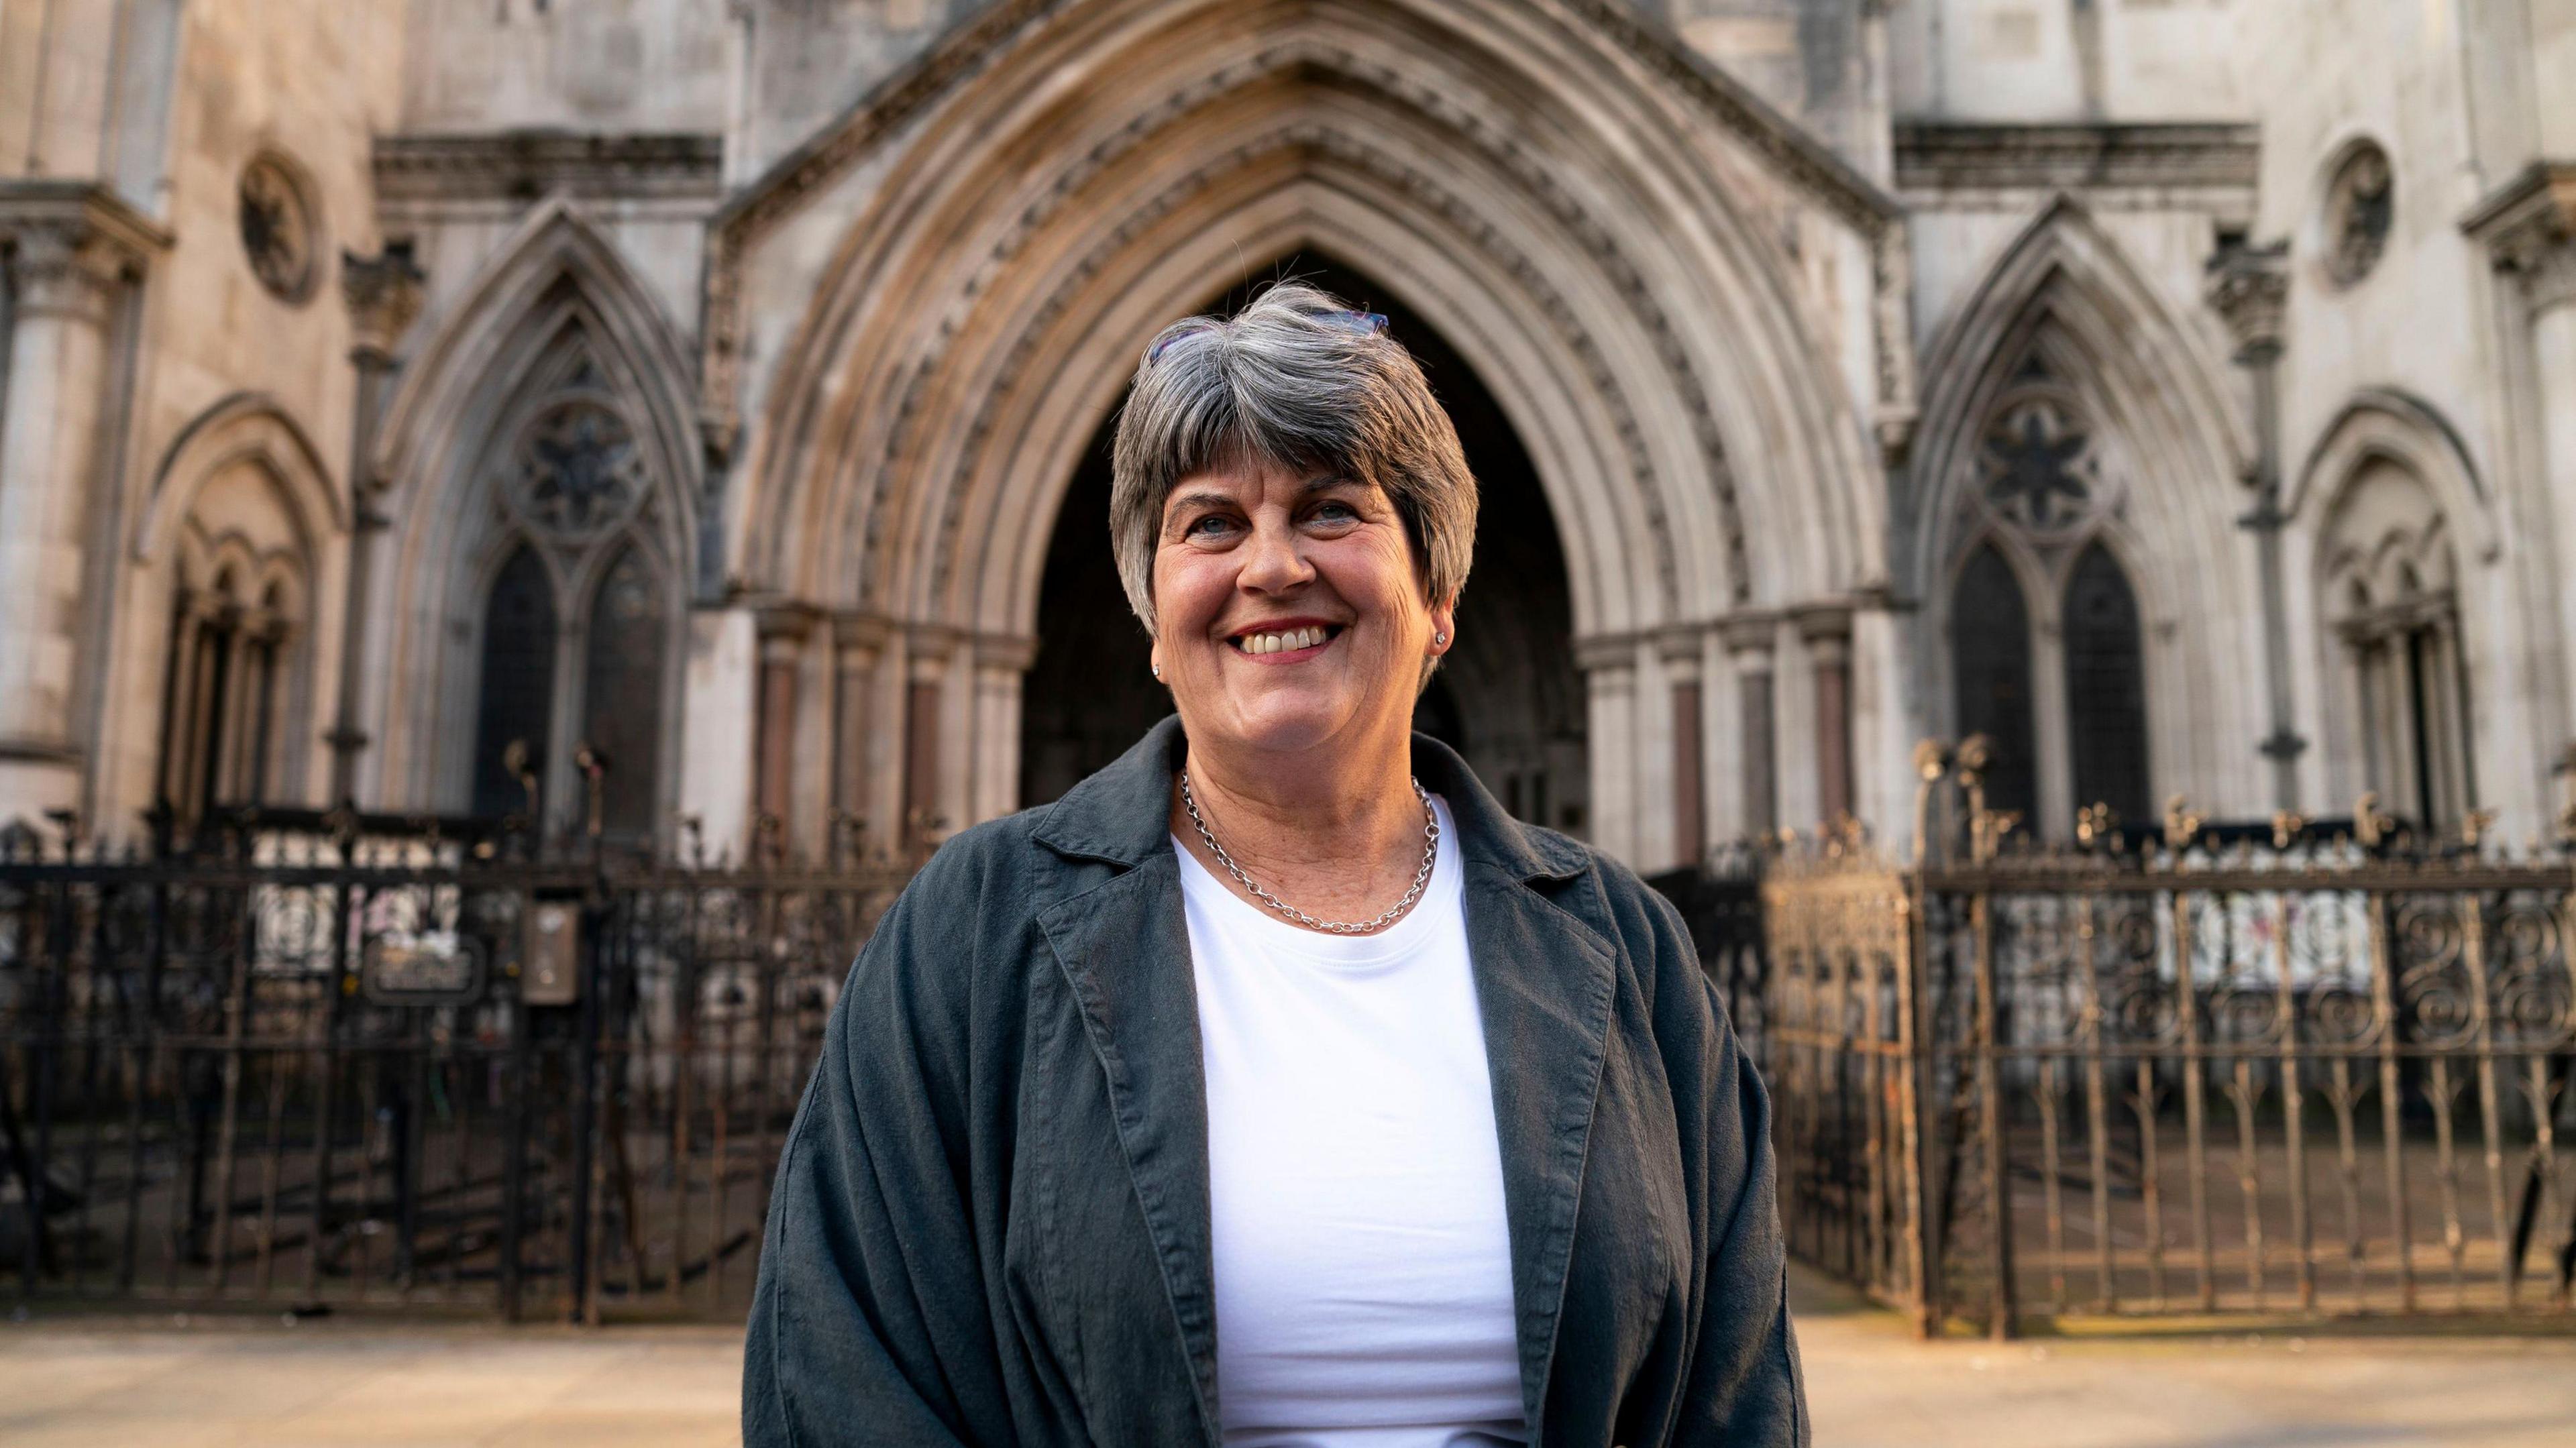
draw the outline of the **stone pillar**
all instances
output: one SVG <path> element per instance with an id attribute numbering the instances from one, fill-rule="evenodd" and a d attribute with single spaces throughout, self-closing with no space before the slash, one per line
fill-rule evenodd
<path id="1" fill-rule="evenodd" d="M 1842 603 L 1804 605 L 1792 614 L 1808 653 L 1812 674 L 1819 824 L 1832 824 L 1854 811 L 1850 717 L 1850 662 L 1851 610 Z"/>
<path id="2" fill-rule="evenodd" d="M 796 728 L 804 648 L 811 620 L 803 610 L 782 607 L 759 615 L 758 722 L 756 741 L 754 846 L 757 850 L 782 840 L 794 809 Z"/>
<path id="3" fill-rule="evenodd" d="M 20 183 L 0 191 L 0 233 L 11 294 L 5 411 L 0 411 L 0 681 L 0 821 L 82 806 L 87 762 L 74 721 L 85 567 L 91 541 L 91 501 L 111 494 L 115 480 L 101 475 L 116 378 L 110 339 L 118 300 L 158 235 L 103 194 L 78 184 Z"/>
<path id="4" fill-rule="evenodd" d="M 1037 639 L 1022 636 L 986 635 L 975 639 L 974 758 L 971 785 L 971 814 L 975 821 L 1000 817 L 1017 809 L 1023 677 L 1036 655 Z"/>
<path id="5" fill-rule="evenodd" d="M 848 616 L 835 622 L 834 646 L 832 768 L 831 801 L 840 819 L 865 823 L 868 835 L 878 838 L 879 804 L 873 788 L 877 671 L 884 653 L 886 629 L 880 620 Z M 841 826 L 842 837 L 833 843 L 845 851 L 863 848 L 857 823 Z"/>
<path id="6" fill-rule="evenodd" d="M 2529 511 L 2514 519 L 2517 572 L 2540 619 L 2543 641 L 2533 651 L 2537 674 L 2556 668 L 2556 689 L 2536 680 L 2533 691 L 2549 699 L 2533 707 L 2535 731 L 2565 732 L 2576 717 L 2576 571 L 2576 160 L 2536 161 L 2472 209 L 2462 228 L 2487 247 L 2495 275 L 2498 329 L 2505 357 L 2512 453 L 2528 481 L 2506 488 L 2506 496 L 2532 500 Z M 2533 738 L 2529 773 L 2498 768 L 2479 784 L 2502 810 L 2500 829 L 2513 834 L 2540 833 L 2553 828 L 2551 761 L 2576 757 L 2576 744 Z"/>
<path id="7" fill-rule="evenodd" d="M 1656 639 L 1670 700 L 1671 773 L 1669 794 L 1672 804 L 1672 866 L 1679 868 L 1701 864 L 1708 852 L 1706 757 L 1702 663 L 1703 631 L 1695 625 L 1663 630 Z"/>
<path id="8" fill-rule="evenodd" d="M 943 717 L 952 640 L 944 634 L 916 633 L 911 642 L 904 699 L 901 843 L 906 850 L 931 847 L 953 830 L 956 822 L 948 816 L 943 795 Z"/>
<path id="9" fill-rule="evenodd" d="M 1778 828 L 1776 713 L 1774 689 L 1774 655 L 1779 619 L 1768 612 L 1746 612 L 1733 615 L 1724 622 L 1722 636 L 1733 669 L 1737 699 L 1739 816 L 1735 824 L 1742 838 L 1757 839 L 1769 836 Z"/>
<path id="10" fill-rule="evenodd" d="M 1573 653 L 1586 681 L 1590 782 L 1589 814 L 1585 834 L 1589 842 L 1635 867 L 1642 833 L 1638 822 L 1637 678 L 1640 641 L 1632 634 L 1577 638 Z"/>
<path id="11" fill-rule="evenodd" d="M 379 508 L 385 482 L 374 470 L 376 436 L 397 367 L 397 344 L 421 310 L 425 277 L 415 262 L 409 242 L 390 244 L 373 259 L 344 252 L 341 278 L 354 332 L 350 360 L 357 374 L 348 483 L 351 521 L 335 721 L 327 737 L 332 752 L 331 803 L 354 804 L 358 762 L 369 740 L 360 717 L 374 540 L 391 521 Z"/>
<path id="12" fill-rule="evenodd" d="M 2298 761 L 2307 744 L 2296 732 L 2285 574 L 2282 560 L 2283 532 L 2290 519 L 2282 509 L 2278 365 L 2284 349 L 2283 326 L 2288 283 L 2286 242 L 2259 248 L 2237 247 L 2221 251 L 2209 263 L 2205 299 L 2226 323 L 2236 344 L 2234 361 L 2249 372 L 2256 444 L 2249 477 L 2255 503 L 2239 523 L 2256 537 L 2270 730 L 2258 749 L 2270 761 L 2275 809 L 2296 810 L 2299 804 Z"/>

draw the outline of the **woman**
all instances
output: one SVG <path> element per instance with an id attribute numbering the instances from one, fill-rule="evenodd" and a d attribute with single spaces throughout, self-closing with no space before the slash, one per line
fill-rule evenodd
<path id="1" fill-rule="evenodd" d="M 1167 1445 L 1804 1444 L 1807 1421 L 1786 1307 L 1765 1099 L 1672 908 L 1613 860 L 1505 815 L 1453 752 L 1408 728 L 1415 697 L 1453 638 L 1477 501 L 1452 425 L 1385 324 L 1301 285 L 1277 285 L 1229 322 L 1197 317 L 1168 328 L 1145 354 L 1116 434 L 1111 545 L 1177 715 L 1054 804 L 970 829 L 942 847 L 889 912 L 850 974 L 779 1169 L 747 1349 L 744 1435 L 753 1448 L 833 1443 Z"/>

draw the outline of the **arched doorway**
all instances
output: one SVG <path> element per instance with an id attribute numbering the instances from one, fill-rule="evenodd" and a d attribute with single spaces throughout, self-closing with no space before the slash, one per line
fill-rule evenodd
<path id="1" fill-rule="evenodd" d="M 1441 334 L 1359 271 L 1318 253 L 1302 251 L 1251 272 L 1211 308 L 1229 315 L 1270 279 L 1294 276 L 1390 318 L 1390 331 L 1412 351 L 1457 427 L 1481 496 L 1475 559 L 1458 614 L 1458 643 L 1416 707 L 1416 727 L 1458 748 L 1490 790 L 1517 817 L 1580 833 L 1587 825 L 1583 686 L 1571 652 L 1573 621 L 1564 555 L 1534 466 L 1503 412 L 1467 363 Z M 1024 682 L 1020 793 L 1022 804 L 1045 803 L 1112 759 L 1170 709 L 1167 695 L 1148 673 L 1148 640 L 1128 609 L 1107 547 L 1111 422 L 1103 422 L 1064 496 L 1053 530 L 1039 596 L 1039 649 Z"/>

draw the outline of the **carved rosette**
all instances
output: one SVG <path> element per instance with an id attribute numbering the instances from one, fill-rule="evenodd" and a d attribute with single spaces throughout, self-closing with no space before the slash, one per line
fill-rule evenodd
<path id="1" fill-rule="evenodd" d="M 2326 271 L 2337 286 L 2355 285 L 2373 271 L 2384 252 L 2393 223 L 2394 186 L 2393 169 L 2387 153 L 2375 143 L 2365 140 L 2350 146 L 2327 182 L 2323 220 Z"/>

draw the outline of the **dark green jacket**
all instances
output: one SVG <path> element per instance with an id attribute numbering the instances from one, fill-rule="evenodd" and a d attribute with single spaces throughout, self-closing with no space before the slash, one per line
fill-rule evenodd
<path id="1" fill-rule="evenodd" d="M 1187 932 L 1168 820 L 1169 782 L 1184 739 L 1173 717 L 1055 804 L 975 827 L 944 844 L 890 910 L 850 972 L 778 1170 L 747 1345 L 743 1420 L 748 1448 L 836 1444 L 1217 1445 L 1220 1441 L 1204 1081 Z M 1488 1053 L 1505 1188 L 1524 1398 L 1540 1445 L 1805 1445 L 1808 1422 L 1786 1303 L 1766 1098 L 1670 904 L 1617 863 L 1564 836 L 1510 820 L 1452 751 L 1417 734 L 1415 772 L 1448 801 L 1458 826 L 1467 931 Z"/>

